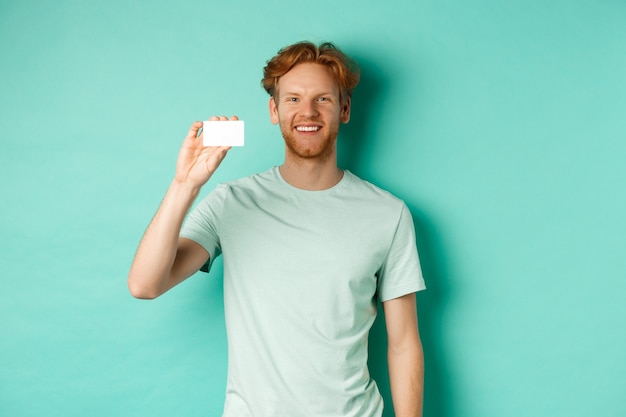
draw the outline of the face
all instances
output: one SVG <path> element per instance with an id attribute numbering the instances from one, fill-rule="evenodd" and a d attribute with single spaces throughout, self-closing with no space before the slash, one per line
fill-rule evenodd
<path id="1" fill-rule="evenodd" d="M 272 123 L 279 125 L 286 144 L 287 158 L 326 160 L 336 154 L 336 139 L 338 134 L 340 123 L 348 123 L 350 114 L 350 102 L 348 98 L 345 103 L 340 103 L 339 96 L 339 87 L 330 69 L 322 65 L 313 63 L 298 64 L 279 79 L 276 97 L 270 99 L 270 114 Z"/>

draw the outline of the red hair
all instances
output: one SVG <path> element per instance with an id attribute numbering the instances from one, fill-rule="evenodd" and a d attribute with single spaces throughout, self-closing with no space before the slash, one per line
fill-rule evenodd
<path id="1" fill-rule="evenodd" d="M 323 65 L 331 69 L 339 86 L 341 104 L 352 96 L 352 91 L 358 83 L 360 78 L 360 70 L 356 62 L 347 56 L 330 42 L 323 43 L 318 46 L 308 41 L 304 41 L 290 45 L 281 49 L 278 54 L 268 61 L 263 71 L 262 86 L 272 97 L 276 97 L 279 79 L 297 65 L 303 63 L 315 63 Z"/>

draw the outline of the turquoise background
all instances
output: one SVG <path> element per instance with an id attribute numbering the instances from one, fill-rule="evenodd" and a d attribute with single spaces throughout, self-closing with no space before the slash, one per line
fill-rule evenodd
<path id="1" fill-rule="evenodd" d="M 362 63 L 363 79 L 354 96 L 352 121 L 341 133 L 341 165 L 403 198 L 413 212 L 428 290 L 418 296 L 420 322 L 426 357 L 426 417 L 545 416 L 626 416 L 626 214 L 626 2 L 615 0 L 318 1 L 142 2 L 26 1 L 6 0 L 0 3 L 0 169 L 2 189 L 0 228 L 0 416 L 220 416 L 224 397 L 226 358 L 220 261 L 210 275 L 199 274 L 156 301 L 136 301 L 127 293 L 126 275 L 138 242 L 172 178 L 178 148 L 191 122 L 217 114 L 236 114 L 246 121 L 246 147 L 232 150 L 211 183 L 237 178 L 282 163 L 283 145 L 278 129 L 269 123 L 266 94 L 259 85 L 263 64 L 282 46 L 303 39 L 332 40 Z M 379 319 L 372 333 L 371 367 L 390 405 L 384 353 L 384 327 Z"/>

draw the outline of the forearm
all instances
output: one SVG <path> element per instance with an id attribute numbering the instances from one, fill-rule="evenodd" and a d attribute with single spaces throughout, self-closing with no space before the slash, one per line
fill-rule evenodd
<path id="1" fill-rule="evenodd" d="M 396 349 L 390 347 L 388 353 L 388 363 L 391 391 L 393 404 L 396 417 L 422 417 L 423 401 L 424 363 L 421 343 L 419 339 L 408 346 Z"/>
<path id="2" fill-rule="evenodd" d="M 154 298 L 160 295 L 172 286 L 168 281 L 177 252 L 179 235 L 185 216 L 199 192 L 198 188 L 173 180 L 157 212 L 146 230 L 138 248 L 128 276 L 128 285 L 132 295 L 138 298 Z"/>

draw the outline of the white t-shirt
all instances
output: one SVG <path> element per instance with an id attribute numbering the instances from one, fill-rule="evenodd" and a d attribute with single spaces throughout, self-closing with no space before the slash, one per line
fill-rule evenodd
<path id="1" fill-rule="evenodd" d="M 393 299 L 425 288 L 417 254 L 413 224 L 409 210 L 401 200 L 346 171 L 341 181 L 330 189 L 319 191 L 302 190 L 287 184 L 276 166 L 266 172 L 217 186 L 188 216 L 180 235 L 201 244 L 210 254 L 209 263 L 223 253 L 225 314 L 228 339 L 228 377 L 224 417 L 381 417 L 383 407 L 382 398 L 367 369 L 368 334 L 377 312 L 376 301 Z"/>

